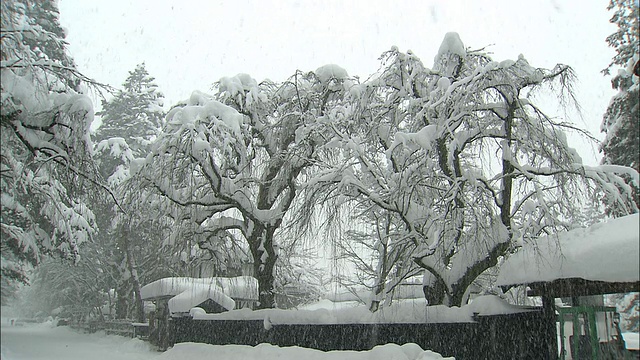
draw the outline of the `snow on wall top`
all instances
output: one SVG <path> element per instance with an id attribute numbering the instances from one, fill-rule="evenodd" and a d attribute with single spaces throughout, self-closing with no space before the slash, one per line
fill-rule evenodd
<path id="1" fill-rule="evenodd" d="M 473 300 L 473 302 L 460 308 L 441 305 L 427 307 L 424 299 L 420 301 L 407 301 L 397 302 L 387 307 L 382 307 L 375 313 L 370 312 L 367 306 L 359 306 L 330 309 L 304 310 L 293 310 L 271 309 L 258 310 L 242 309 L 216 314 L 193 313 L 193 319 L 198 320 L 259 320 L 264 322 L 267 328 L 272 324 L 347 324 L 370 323 L 436 323 L 473 322 L 473 314 L 488 315 L 518 313 L 530 311 L 532 309 L 514 306 L 495 296 L 482 296 Z"/>
<path id="2" fill-rule="evenodd" d="M 506 260 L 502 266 L 496 282 L 498 286 L 526 284 L 543 281 L 550 281 L 567 278 L 581 278 L 586 280 L 616 282 L 635 282 L 640 280 L 639 223 L 639 214 L 634 214 L 593 225 L 587 228 L 577 229 L 555 235 L 542 237 L 534 244 L 527 244 L 517 252 Z"/>
<path id="3" fill-rule="evenodd" d="M 163 278 L 146 285 L 141 288 L 141 296 L 143 300 L 147 300 L 167 296 L 175 296 L 187 291 L 192 291 L 206 289 L 210 288 L 219 290 L 225 295 L 233 299 L 254 300 L 258 301 L 258 282 L 254 277 L 248 276 L 241 276 L 232 278 L 218 277 L 201 278 L 175 277 Z"/>

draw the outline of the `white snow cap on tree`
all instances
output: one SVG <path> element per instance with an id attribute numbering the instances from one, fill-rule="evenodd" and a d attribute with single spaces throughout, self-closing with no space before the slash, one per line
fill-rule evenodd
<path id="1" fill-rule="evenodd" d="M 463 43 L 458 33 L 454 32 L 447 32 L 441 44 L 437 54 L 436 59 L 445 54 L 449 53 L 456 54 L 462 57 L 466 56 L 466 51 Z"/>
<path id="2" fill-rule="evenodd" d="M 249 91 L 253 89 L 258 87 L 257 81 L 249 75 L 244 73 L 240 73 L 233 77 L 224 77 L 220 79 L 220 91 L 228 91 L 232 96 L 245 91 Z"/>
<path id="3" fill-rule="evenodd" d="M 445 77 L 454 77 L 457 71 L 459 71 L 461 63 L 461 59 L 464 59 L 467 55 L 464 45 L 460 38 L 459 34 L 454 32 L 450 32 L 445 35 L 437 54 L 434 59 L 434 65 L 433 69 Z"/>
<path id="4" fill-rule="evenodd" d="M 236 110 L 213 99 L 210 95 L 199 91 L 194 91 L 190 97 L 185 107 L 176 107 L 169 112 L 166 117 L 168 123 L 175 125 L 193 126 L 197 122 L 207 122 L 214 119 L 228 128 L 236 135 L 240 136 L 241 129 L 243 125 L 243 116 Z"/>
<path id="5" fill-rule="evenodd" d="M 349 75 L 345 69 L 335 64 L 327 64 L 316 69 L 315 73 L 321 83 L 326 83 L 332 79 L 342 80 L 347 79 Z"/>

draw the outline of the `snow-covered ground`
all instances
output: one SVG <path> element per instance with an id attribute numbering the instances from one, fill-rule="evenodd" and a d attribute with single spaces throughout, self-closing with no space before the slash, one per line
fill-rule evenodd
<path id="1" fill-rule="evenodd" d="M 624 339 L 625 343 L 627 349 L 640 350 L 640 333 L 627 332 L 622 334 Z"/>
<path id="2" fill-rule="evenodd" d="M 93 334 L 80 334 L 65 326 L 57 327 L 50 323 L 36 324 L 30 324 L 23 326 L 9 326 L 3 321 L 1 329 L 1 346 L 0 351 L 2 360 L 73 360 L 77 359 L 102 360 L 112 359 L 131 360 L 157 359 L 161 354 L 152 350 L 148 344 L 138 339 L 131 339 L 112 335 L 108 336 L 101 332 Z"/>
<path id="3" fill-rule="evenodd" d="M 4 360 L 148 360 L 189 360 L 211 359 L 214 353 L 216 359 L 233 360 L 300 360 L 429 360 L 448 359 L 430 351 L 423 351 L 418 345 L 412 344 L 399 345 L 391 344 L 376 347 L 369 351 L 338 351 L 324 352 L 316 350 L 296 347 L 281 348 L 267 344 L 261 344 L 255 347 L 238 345 L 217 346 L 213 345 L 190 343 L 177 344 L 171 349 L 163 353 L 157 352 L 146 343 L 138 339 L 131 339 L 102 333 L 88 334 L 79 333 L 67 327 L 55 327 L 50 323 L 20 326 L 10 326 L 3 318 L 1 330 L 1 338 L 0 358 Z"/>

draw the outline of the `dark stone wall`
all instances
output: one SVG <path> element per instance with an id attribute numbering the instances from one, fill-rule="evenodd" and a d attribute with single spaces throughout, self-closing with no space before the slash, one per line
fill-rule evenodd
<path id="1" fill-rule="evenodd" d="M 390 343 L 402 344 L 409 343 L 416 343 L 426 350 L 431 350 L 446 356 L 453 356 L 458 360 L 495 359 L 548 359 L 547 341 L 556 338 L 545 333 L 548 328 L 541 310 L 524 313 L 492 316 L 480 316 L 472 323 L 402 324 L 318 324 L 272 325 L 269 330 L 265 329 L 263 321 L 196 320 L 189 318 L 177 318 L 172 320 L 172 334 L 175 342 L 198 342 L 218 345 L 235 344 L 255 346 L 260 343 L 269 343 L 279 346 L 297 346 L 322 350 L 369 350 L 375 346 Z"/>

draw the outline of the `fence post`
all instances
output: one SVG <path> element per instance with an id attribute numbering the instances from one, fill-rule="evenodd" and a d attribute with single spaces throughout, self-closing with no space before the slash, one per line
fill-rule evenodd
<path id="1" fill-rule="evenodd" d="M 553 360 L 558 360 L 557 333 L 556 323 L 555 304 L 555 298 L 546 294 L 542 296 L 543 315 L 546 329 L 545 333 L 547 337 L 548 359 Z"/>

